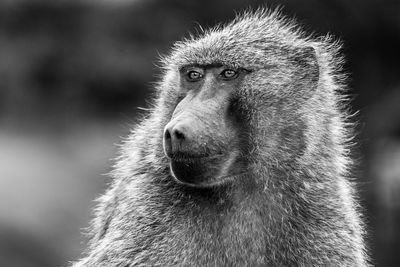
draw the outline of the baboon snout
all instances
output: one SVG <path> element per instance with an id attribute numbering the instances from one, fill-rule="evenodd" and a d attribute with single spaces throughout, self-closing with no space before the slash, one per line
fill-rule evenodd
<path id="1" fill-rule="evenodd" d="M 177 121 L 173 120 L 168 123 L 164 130 L 164 135 L 163 139 L 164 145 L 164 151 L 166 155 L 170 158 L 178 154 L 190 154 L 190 147 L 197 141 L 194 138 L 194 121 L 190 120 Z"/>

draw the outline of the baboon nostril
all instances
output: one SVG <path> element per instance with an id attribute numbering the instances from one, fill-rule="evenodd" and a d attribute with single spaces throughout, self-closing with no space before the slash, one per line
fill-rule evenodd
<path id="1" fill-rule="evenodd" d="M 177 139 L 178 140 L 184 140 L 185 138 L 184 134 L 179 130 L 175 129 L 174 132 L 175 136 Z"/>
<path id="2" fill-rule="evenodd" d="M 165 139 L 171 139 L 171 135 L 168 129 L 167 131 L 166 129 L 165 134 Z"/>
<path id="3" fill-rule="evenodd" d="M 188 134 L 188 130 L 186 126 L 184 125 L 174 124 L 172 125 L 168 125 L 165 127 L 163 139 L 163 146 L 164 152 L 170 159 L 175 154 L 182 151 L 183 150 L 187 149 L 189 139 L 190 135 Z"/>

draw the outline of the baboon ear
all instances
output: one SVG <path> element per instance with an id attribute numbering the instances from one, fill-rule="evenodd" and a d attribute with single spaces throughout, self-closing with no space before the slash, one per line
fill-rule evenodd
<path id="1" fill-rule="evenodd" d="M 306 81 L 316 85 L 319 79 L 319 66 L 315 49 L 312 47 L 303 47 L 305 48 L 300 48 L 295 51 L 295 53 L 294 60 L 296 65 L 298 66 L 299 78 Z"/>

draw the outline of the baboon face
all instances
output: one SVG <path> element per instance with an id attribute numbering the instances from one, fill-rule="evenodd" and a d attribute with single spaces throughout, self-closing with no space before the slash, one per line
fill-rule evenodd
<path id="1" fill-rule="evenodd" d="M 235 114 L 232 110 L 234 96 L 243 79 L 249 73 L 244 69 L 235 69 L 220 65 L 185 65 L 179 69 L 179 89 L 181 97 L 173 112 L 171 119 L 165 127 L 163 139 L 164 152 L 169 159 L 171 173 L 178 182 L 193 186 L 205 187 L 218 185 L 227 181 L 243 170 L 240 157 L 241 153 L 240 148 L 238 121 Z"/>
<path id="2" fill-rule="evenodd" d="M 304 149 L 303 130 L 305 126 L 297 110 L 313 93 L 317 85 L 319 71 L 314 49 L 310 47 L 300 47 L 280 46 L 264 36 L 256 36 L 254 41 L 248 40 L 247 33 L 233 27 L 227 31 L 212 33 L 203 38 L 183 44 L 178 44 L 167 62 L 167 72 L 163 83 L 161 99 L 167 115 L 163 138 L 164 151 L 169 160 L 171 173 L 178 182 L 193 186 L 205 187 L 219 185 L 243 176 L 239 175 L 250 171 L 256 158 L 262 157 L 264 161 L 263 168 L 268 162 L 279 163 L 285 160 L 289 161 L 301 154 Z M 240 36 L 247 36 L 242 42 L 231 41 Z"/>

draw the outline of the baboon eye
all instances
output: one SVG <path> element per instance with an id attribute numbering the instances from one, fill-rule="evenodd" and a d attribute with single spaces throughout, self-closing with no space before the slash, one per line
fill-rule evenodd
<path id="1" fill-rule="evenodd" d="M 192 71 L 194 70 L 187 72 L 187 77 L 188 81 L 196 81 L 200 80 L 203 76 L 203 74 L 197 71 Z"/>
<path id="2" fill-rule="evenodd" d="M 222 71 L 221 76 L 225 79 L 233 79 L 237 77 L 238 73 L 237 71 L 230 69 L 226 69 Z"/>

